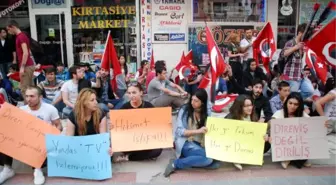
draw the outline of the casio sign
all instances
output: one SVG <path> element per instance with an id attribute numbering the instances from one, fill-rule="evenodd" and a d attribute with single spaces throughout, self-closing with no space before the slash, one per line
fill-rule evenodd
<path id="1" fill-rule="evenodd" d="M 162 10 L 181 10 L 181 6 L 159 6 L 159 9 Z"/>
<path id="2" fill-rule="evenodd" d="M 64 0 L 34 0 L 34 3 L 37 4 L 44 4 L 48 5 L 48 6 L 53 4 L 58 6 L 64 4 L 65 4 Z"/>

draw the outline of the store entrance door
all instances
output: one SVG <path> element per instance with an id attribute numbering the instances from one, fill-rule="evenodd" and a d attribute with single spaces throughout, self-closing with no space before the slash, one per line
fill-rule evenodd
<path id="1" fill-rule="evenodd" d="M 44 55 L 39 63 L 46 65 L 55 65 L 58 63 L 63 63 L 66 67 L 68 64 L 67 60 L 66 39 L 65 22 L 65 18 L 64 14 L 35 14 L 36 32 L 37 40 L 43 49 Z"/>

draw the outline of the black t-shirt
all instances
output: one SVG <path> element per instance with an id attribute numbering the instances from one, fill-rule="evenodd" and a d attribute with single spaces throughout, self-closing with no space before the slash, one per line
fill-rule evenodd
<path id="1" fill-rule="evenodd" d="M 93 115 L 90 120 L 91 121 L 86 121 L 86 126 L 87 126 L 86 130 L 86 134 L 84 135 L 91 135 L 100 134 L 96 132 L 94 126 L 93 119 Z M 75 128 L 75 132 L 74 136 L 79 136 L 78 128 L 78 124 L 75 118 L 74 112 L 72 111 L 69 116 L 68 119 L 74 124 Z M 100 123 L 101 121 L 105 116 L 103 112 L 102 111 L 101 119 L 100 117 Z"/>
<path id="2" fill-rule="evenodd" d="M 239 49 L 239 46 L 235 44 L 231 43 L 228 45 L 228 51 L 231 51 L 232 54 L 238 54 L 239 52 L 238 47 Z M 229 62 L 238 62 L 236 61 L 240 62 L 241 58 L 239 56 L 237 57 L 231 57 L 229 58 Z"/>
<path id="3" fill-rule="evenodd" d="M 125 103 L 121 108 L 122 109 L 130 109 L 145 108 L 154 108 L 154 107 L 151 103 L 146 101 L 142 101 L 142 103 L 139 107 L 135 108 L 131 106 L 133 105 L 130 104 L 130 102 Z"/>

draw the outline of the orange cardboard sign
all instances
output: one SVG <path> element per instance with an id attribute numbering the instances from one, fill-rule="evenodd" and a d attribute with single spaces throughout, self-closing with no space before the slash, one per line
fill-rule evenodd
<path id="1" fill-rule="evenodd" d="M 53 134 L 57 135 L 61 133 L 57 128 L 22 110 L 18 108 L 7 103 L 1 104 L 0 114 L 0 152 L 12 157 L 29 165 L 36 168 L 40 168 L 45 160 L 47 151 L 46 150 L 45 134 Z"/>
<path id="2" fill-rule="evenodd" d="M 162 148 L 173 148 L 172 124 L 171 107 L 167 107 L 165 108 L 149 108 L 139 109 L 117 110 L 110 110 L 111 132 L 111 143 L 113 151 L 116 152 L 135 151 Z"/>

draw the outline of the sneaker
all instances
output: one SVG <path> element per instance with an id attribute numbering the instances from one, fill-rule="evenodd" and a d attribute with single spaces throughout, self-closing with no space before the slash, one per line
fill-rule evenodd
<path id="1" fill-rule="evenodd" d="M 165 177 L 169 177 L 175 170 L 174 163 L 174 159 L 171 159 L 169 162 L 169 163 L 166 168 L 164 174 Z"/>
<path id="2" fill-rule="evenodd" d="M 211 163 L 213 164 L 209 164 L 211 165 L 205 167 L 205 169 L 214 170 L 215 170 L 219 168 L 220 168 L 220 162 L 219 161 L 215 161 L 215 160 Z"/>
<path id="3" fill-rule="evenodd" d="M 15 173 L 13 169 L 5 165 L 2 172 L 0 174 L 0 184 L 4 183 L 6 181 L 11 178 L 15 175 Z"/>
<path id="4" fill-rule="evenodd" d="M 312 166 L 312 164 L 307 161 L 304 163 L 304 167 L 308 167 L 308 168 Z"/>
<path id="5" fill-rule="evenodd" d="M 243 170 L 243 167 L 240 165 L 242 164 L 234 163 L 234 166 L 241 171 Z"/>
<path id="6" fill-rule="evenodd" d="M 35 169 L 34 172 L 34 184 L 37 185 L 41 185 L 45 183 L 45 178 L 43 173 L 41 169 Z"/>
<path id="7" fill-rule="evenodd" d="M 290 161 L 283 161 L 282 160 L 281 165 L 284 169 L 288 169 L 287 168 L 290 163 Z"/>

